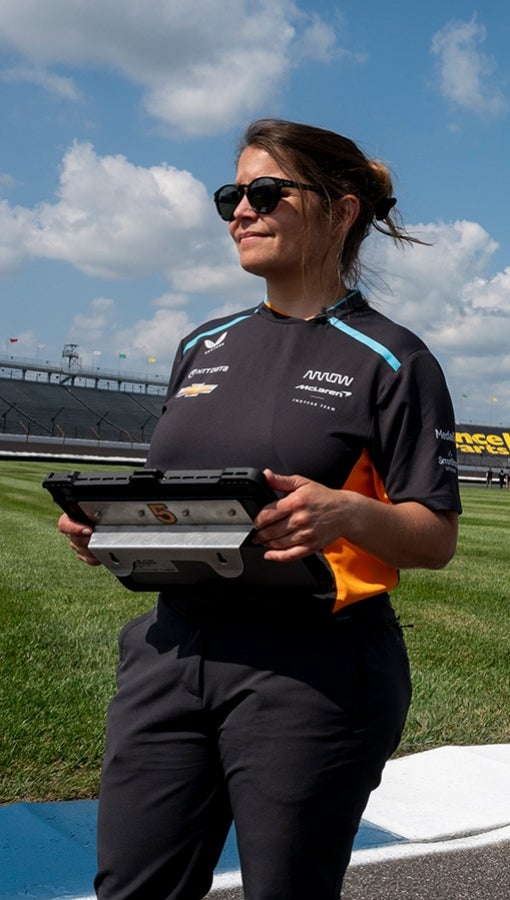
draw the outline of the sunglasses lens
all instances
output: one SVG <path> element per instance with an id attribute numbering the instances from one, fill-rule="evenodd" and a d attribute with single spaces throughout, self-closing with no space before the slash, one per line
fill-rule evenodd
<path id="1" fill-rule="evenodd" d="M 250 205 L 255 211 L 263 214 L 272 212 L 278 204 L 281 196 L 280 186 L 274 180 L 267 178 L 260 178 L 251 183 L 248 189 L 247 194 Z"/>
<path id="2" fill-rule="evenodd" d="M 242 197 L 242 191 L 234 185 L 226 185 L 216 192 L 215 197 L 216 206 L 219 214 L 223 220 L 228 222 L 232 220 L 233 214 Z"/>

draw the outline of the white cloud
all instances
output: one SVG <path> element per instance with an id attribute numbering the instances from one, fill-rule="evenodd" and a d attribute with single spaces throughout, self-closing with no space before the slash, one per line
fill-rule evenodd
<path id="1" fill-rule="evenodd" d="M 69 329 L 70 335 L 80 335 L 80 343 L 88 344 L 92 343 L 95 346 L 99 346 L 107 329 L 111 327 L 112 319 L 114 312 L 115 302 L 112 298 L 94 298 L 85 312 L 77 313 L 73 316 Z"/>
<path id="2" fill-rule="evenodd" d="M 125 365 L 131 370 L 138 371 L 147 363 L 149 357 L 155 357 L 160 367 L 167 375 L 178 343 L 182 337 L 197 325 L 188 313 L 189 299 L 185 294 L 167 293 L 147 304 L 143 304 L 144 309 L 157 308 L 153 315 L 136 319 L 132 309 L 126 308 L 122 300 L 102 297 L 94 298 L 78 313 L 73 316 L 68 329 L 68 338 L 79 345 L 79 354 L 86 365 L 100 365 L 97 357 L 101 357 L 101 365 L 107 368 L 112 365 L 111 359 L 117 360 L 119 352 L 125 354 L 128 361 Z"/>
<path id="3" fill-rule="evenodd" d="M 17 206 L 12 208 L 6 200 L 0 200 L 0 274 L 5 275 L 15 270 L 21 264 L 28 254 L 27 245 L 27 238 L 31 231 L 33 216 L 30 210 Z"/>
<path id="4" fill-rule="evenodd" d="M 482 53 L 480 49 L 486 38 L 486 29 L 474 16 L 468 21 L 457 21 L 448 23 L 432 37 L 431 53 L 437 57 L 438 64 L 440 89 L 443 96 L 457 106 L 482 115 L 499 115 L 507 111 L 508 105 L 506 98 L 492 78 L 495 67 L 493 58 Z"/>
<path id="5" fill-rule="evenodd" d="M 161 368 L 169 371 L 178 342 L 198 324 L 191 320 L 186 310 L 164 307 L 157 310 L 151 319 L 147 318 L 140 319 L 127 329 L 122 330 L 115 334 L 115 347 L 126 352 L 128 359 L 146 362 L 149 356 L 155 357 Z"/>
<path id="6" fill-rule="evenodd" d="M 299 60 L 309 57 L 327 63 L 331 62 L 338 53 L 337 41 L 335 31 L 330 25 L 314 13 L 311 17 L 310 24 L 301 38 L 297 43 L 295 52 Z"/>
<path id="7" fill-rule="evenodd" d="M 146 168 L 134 165 L 124 155 L 99 156 L 91 144 L 75 142 L 63 158 L 56 201 L 46 201 L 33 208 L 11 207 L 6 200 L 0 201 L 0 273 L 5 275 L 29 259 L 42 259 L 66 262 L 88 275 L 110 279 L 136 279 L 156 275 L 165 276 L 173 289 L 193 293 L 237 293 L 254 280 L 240 269 L 235 249 L 225 226 L 218 218 L 205 186 L 188 172 L 165 164 Z"/>
<path id="8" fill-rule="evenodd" d="M 109 278 L 133 278 L 156 272 L 171 273 L 174 264 L 184 267 L 194 263 L 197 245 L 201 245 L 201 256 L 205 256 L 216 218 L 205 187 L 188 172 L 163 164 L 147 168 L 136 166 L 121 155 L 99 157 L 90 144 L 75 143 L 63 158 L 57 202 L 44 202 L 32 212 L 32 228 L 26 244 L 34 256 L 67 261 L 88 274 Z"/>
<path id="9" fill-rule="evenodd" d="M 429 246 L 416 244 L 402 250 L 387 238 L 378 235 L 368 244 L 367 259 L 368 266 L 380 271 L 381 277 L 388 283 L 391 293 L 386 301 L 391 315 L 426 337 L 437 338 L 445 324 L 465 312 L 472 283 L 478 282 L 486 271 L 497 248 L 497 244 L 477 222 L 457 221 L 448 223 L 434 223 L 409 225 L 409 232 L 426 242 Z"/>
<path id="10" fill-rule="evenodd" d="M 502 385 L 510 383 L 510 355 L 508 351 L 508 334 L 510 330 L 510 268 L 493 275 L 487 275 L 497 244 L 477 222 L 457 221 L 450 223 L 435 223 L 412 225 L 408 229 L 431 243 L 429 247 L 416 245 L 401 251 L 389 240 L 379 236 L 368 245 L 368 263 L 378 269 L 391 290 L 388 296 L 379 299 L 377 304 L 381 311 L 410 328 L 422 337 L 443 366 L 456 407 L 463 403 L 465 418 L 483 422 L 487 419 L 486 398 L 492 394 L 504 393 Z M 467 393 L 469 400 L 460 399 Z"/>
<path id="11" fill-rule="evenodd" d="M 3 81 L 25 81 L 37 84 L 45 90 L 58 96 L 65 100 L 72 101 L 77 101 L 82 99 L 82 95 L 71 78 L 55 74 L 47 71 L 44 67 L 38 66 L 24 66 L 18 65 L 5 70 L 0 74 Z"/>
<path id="12" fill-rule="evenodd" d="M 167 125 L 188 135 L 213 134 L 248 118 L 279 93 L 296 57 L 310 57 L 325 63 L 339 53 L 335 29 L 316 14 L 304 13 L 290 0 L 194 0 L 193 4 L 184 0 L 122 0 L 121 10 L 118 0 L 89 0 L 82 2 L 58 0 L 3 0 L 0 10 L 0 42 L 19 53 L 29 66 L 17 70 L 26 78 L 29 73 L 50 90 L 67 91 L 72 100 L 73 82 L 61 75 L 51 75 L 51 66 L 92 66 L 113 69 L 141 88 L 146 111 Z"/>

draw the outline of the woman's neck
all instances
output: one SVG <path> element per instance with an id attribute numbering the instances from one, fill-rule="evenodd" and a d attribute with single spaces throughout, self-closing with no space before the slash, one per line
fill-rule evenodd
<path id="1" fill-rule="evenodd" d="M 349 291 L 343 284 L 338 285 L 328 291 L 322 290 L 320 285 L 316 285 L 316 290 L 309 291 L 301 290 L 292 292 L 288 289 L 277 289 L 268 286 L 265 302 L 273 309 L 283 314 L 297 318 L 308 319 L 312 318 L 326 308 L 333 306 L 346 297 Z"/>

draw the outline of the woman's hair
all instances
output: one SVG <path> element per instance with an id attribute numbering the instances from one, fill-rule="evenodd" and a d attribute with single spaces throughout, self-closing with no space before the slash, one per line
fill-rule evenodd
<path id="1" fill-rule="evenodd" d="M 334 216 L 334 200 L 346 194 L 353 194 L 359 199 L 360 213 L 346 236 L 339 265 L 342 278 L 352 285 L 356 284 L 360 275 L 359 253 L 363 241 L 373 226 L 382 233 L 390 236 L 398 243 L 422 243 L 419 239 L 413 237 L 398 223 L 399 215 L 393 208 L 396 202 L 389 170 L 382 162 L 369 159 L 352 140 L 331 131 L 308 125 L 276 119 L 261 119 L 250 123 L 243 136 L 238 149 L 238 158 L 246 147 L 253 146 L 263 149 L 283 168 L 297 180 L 318 186 L 324 207 Z"/>

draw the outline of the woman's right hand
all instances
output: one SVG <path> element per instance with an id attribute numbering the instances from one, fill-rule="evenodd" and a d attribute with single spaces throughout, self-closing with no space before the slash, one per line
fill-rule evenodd
<path id="1" fill-rule="evenodd" d="M 85 563 L 92 566 L 97 566 L 101 565 L 100 561 L 89 551 L 88 546 L 90 538 L 93 532 L 93 528 L 71 519 L 65 512 L 59 519 L 57 525 L 59 531 L 68 537 L 71 547 L 76 553 L 79 559 Z"/>

